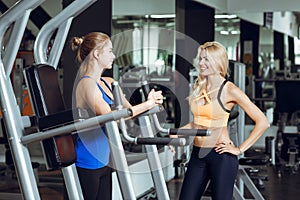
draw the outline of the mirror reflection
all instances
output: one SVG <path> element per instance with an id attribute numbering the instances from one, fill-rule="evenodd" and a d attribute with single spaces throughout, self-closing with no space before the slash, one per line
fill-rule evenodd
<path id="1" fill-rule="evenodd" d="M 173 57 L 175 40 L 174 39 L 175 15 L 146 15 L 144 16 L 114 16 L 112 22 L 112 37 L 113 43 L 116 43 L 114 51 L 116 55 L 115 65 L 117 70 L 114 71 L 115 79 L 124 78 L 128 81 L 144 81 L 147 77 L 154 78 L 170 78 L 170 74 L 175 70 Z"/>

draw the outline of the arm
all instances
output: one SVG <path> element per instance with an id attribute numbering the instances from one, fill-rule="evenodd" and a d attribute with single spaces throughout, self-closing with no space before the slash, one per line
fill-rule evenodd
<path id="1" fill-rule="evenodd" d="M 146 101 L 134 106 L 131 105 L 125 97 L 121 89 L 121 93 L 122 103 L 125 108 L 131 108 L 133 112 L 133 116 L 131 117 L 134 117 L 150 109 L 159 104 L 162 104 L 163 102 L 163 98 L 162 93 L 161 91 L 157 91 L 151 90 Z M 105 76 L 105 80 L 111 85 L 114 80 L 114 79 L 106 77 Z"/>
<path id="2" fill-rule="evenodd" d="M 237 100 L 236 102 L 245 112 L 254 122 L 255 125 L 248 137 L 238 148 L 240 152 L 238 153 L 242 153 L 244 152 L 252 146 L 263 134 L 270 126 L 270 125 L 266 117 L 262 111 L 238 88 L 234 91 L 236 96 L 235 96 Z"/>
<path id="3" fill-rule="evenodd" d="M 232 144 L 220 144 L 216 149 L 217 152 L 221 153 L 228 152 L 237 155 L 241 154 L 251 147 L 263 134 L 270 125 L 266 117 L 262 111 L 250 100 L 246 94 L 233 84 L 229 84 L 228 88 L 226 91 L 227 96 L 226 98 L 226 102 L 230 102 L 234 104 L 238 104 L 245 112 L 254 122 L 255 125 L 254 128 L 246 139 L 242 143 L 239 147 L 234 147 L 234 145 Z"/>
<path id="4" fill-rule="evenodd" d="M 154 91 L 154 89 L 152 89 L 149 94 L 147 100 L 147 101 L 141 103 L 134 106 L 132 106 L 124 96 L 122 93 L 122 100 L 123 106 L 127 108 L 131 108 L 133 112 L 133 116 L 131 117 L 134 117 L 154 107 L 155 106 L 163 103 L 163 99 L 162 92 L 160 91 Z"/>

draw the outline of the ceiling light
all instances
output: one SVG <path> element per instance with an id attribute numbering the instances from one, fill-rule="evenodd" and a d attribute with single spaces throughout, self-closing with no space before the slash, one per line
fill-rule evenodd
<path id="1" fill-rule="evenodd" d="M 225 35 L 229 35 L 229 33 L 230 32 L 226 31 L 222 30 L 224 31 L 220 31 L 220 34 Z"/>
<path id="2" fill-rule="evenodd" d="M 223 14 L 216 14 L 215 17 L 215 19 L 223 19 L 221 18 L 230 19 L 237 18 L 237 15 L 233 15 Z"/>
<path id="3" fill-rule="evenodd" d="M 157 15 L 150 15 L 151 18 L 175 18 L 176 15 L 174 14 L 161 14 Z"/>
<path id="4" fill-rule="evenodd" d="M 234 30 L 229 33 L 233 34 L 240 34 L 240 31 L 238 30 Z"/>

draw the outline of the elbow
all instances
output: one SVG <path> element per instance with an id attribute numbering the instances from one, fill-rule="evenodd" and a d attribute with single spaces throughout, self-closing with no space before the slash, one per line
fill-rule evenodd
<path id="1" fill-rule="evenodd" d="M 264 133 L 270 126 L 270 124 L 268 120 L 266 119 L 268 118 L 264 118 L 264 119 L 257 120 L 255 124 L 257 125 L 257 129 L 258 127 L 261 131 L 260 132 Z"/>
<path id="2" fill-rule="evenodd" d="M 262 121 L 261 126 L 264 131 L 265 131 L 269 128 L 270 128 L 271 125 L 270 124 L 268 120 L 266 119 Z"/>
<path id="3" fill-rule="evenodd" d="M 270 128 L 270 123 L 268 121 L 265 126 L 265 130 L 268 130 L 266 129 Z"/>

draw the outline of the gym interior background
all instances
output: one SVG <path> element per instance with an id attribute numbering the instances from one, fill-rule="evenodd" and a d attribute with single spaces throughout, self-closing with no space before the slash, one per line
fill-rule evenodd
<path id="1" fill-rule="evenodd" d="M 231 78 L 244 89 L 252 101 L 264 111 L 272 126 L 267 131 L 244 156 L 250 160 L 240 160 L 241 167 L 255 185 L 254 189 L 245 187 L 244 193 L 247 198 L 255 198 L 255 194 L 266 199 L 296 199 L 300 192 L 297 188 L 300 184 L 299 173 L 300 125 L 300 97 L 298 93 L 300 82 L 300 3 L 290 0 L 284 2 L 277 0 L 272 2 L 257 0 L 232 0 L 220 1 L 198 0 L 191 1 L 185 0 L 98 0 L 73 20 L 57 69 L 59 84 L 67 108 L 72 108 L 72 94 L 74 81 L 78 70 L 74 53 L 70 50 L 68 40 L 73 36 L 79 36 L 92 31 L 102 31 L 111 35 L 117 57 L 112 70 L 105 72 L 119 81 L 125 93 L 133 104 L 143 100 L 138 89 L 143 81 L 147 80 L 151 84 L 164 91 L 165 98 L 164 107 L 166 112 L 159 118 L 165 127 L 175 128 L 192 120 L 186 102 L 180 100 L 187 96 L 189 91 L 181 88 L 188 88 L 194 79 L 193 60 L 196 54 L 197 45 L 209 40 L 219 41 L 226 47 L 230 58 Z M 48 0 L 32 11 L 16 59 L 11 77 L 17 102 L 23 116 L 34 115 L 23 74 L 23 69 L 34 63 L 33 54 L 33 45 L 37 35 L 44 24 L 73 2 L 72 0 Z M 47 171 L 40 143 L 36 142 L 29 145 L 31 159 L 36 165 L 36 172 L 42 199 L 68 199 L 60 170 Z M 14 170 L 13 163 L 9 155 L 9 147 L 3 135 L 3 127 L 0 131 L 1 138 L 0 153 L 1 163 L 0 200 L 12 197 L 20 198 L 17 179 Z M 189 151 L 188 147 L 178 149 L 174 159 L 164 164 L 164 174 L 170 198 L 176 200 L 184 174 L 184 164 L 188 158 Z M 247 136 L 253 127 L 251 120 L 246 117 L 237 119 L 232 126 L 232 135 L 236 142 Z M 139 199 L 156 199 L 153 183 L 149 179 L 148 188 L 137 191 Z M 15 0 L 0 0 L 0 12 L 4 13 L 18 1 Z M 143 145 L 128 145 L 123 146 L 130 152 L 143 152 Z M 173 158 L 167 148 L 159 146 L 159 150 L 164 153 L 165 157 Z M 191 47 L 184 43 L 183 35 L 189 37 Z M 134 181 L 141 184 L 143 177 Z M 140 169 L 148 164 L 140 163 Z M 205 198 L 209 198 L 209 186 Z M 132 132 L 136 132 L 133 122 Z M 122 198 L 116 194 L 115 199 Z M 48 44 L 50 49 L 53 41 Z M 115 190 L 120 192 L 117 185 Z"/>

